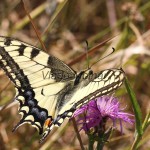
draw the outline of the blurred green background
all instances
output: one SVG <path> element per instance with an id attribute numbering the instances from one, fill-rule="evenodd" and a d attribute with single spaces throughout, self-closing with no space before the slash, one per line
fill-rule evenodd
<path id="1" fill-rule="evenodd" d="M 113 39 L 88 57 L 90 65 L 107 55 L 112 51 L 112 46 L 116 49 L 115 53 L 95 64 L 92 68 L 95 72 L 105 69 L 112 68 L 123 68 L 134 91 L 141 109 L 143 122 L 150 109 L 150 29 L 150 0 L 133 0 L 135 1 L 117 0 L 50 0 L 44 1 L 31 0 L 33 1 L 24 0 L 24 4 L 29 12 L 47 50 L 47 53 L 54 55 L 68 64 L 73 61 L 79 56 L 85 53 L 86 49 L 85 41 L 87 40 L 89 44 L 89 49 L 106 40 L 111 37 Z M 37 149 L 44 150 L 48 149 L 53 150 L 57 149 L 70 150 L 76 150 L 80 149 L 79 143 L 71 121 L 66 125 L 66 123 L 56 131 L 53 131 L 48 138 L 46 142 L 40 145 L 38 142 L 40 138 L 37 131 L 29 125 L 26 124 L 22 126 L 14 133 L 11 132 L 13 128 L 18 122 L 20 117 L 17 112 L 18 106 L 14 105 L 0 112 L 0 150 L 20 150 Z M 25 10 L 20 0 L 4 0 L 0 2 L 0 35 L 13 37 L 36 46 L 42 49 L 42 47 L 38 39 Z M 123 134 L 122 135 L 119 127 L 113 132 L 109 141 L 104 148 L 106 150 L 125 150 L 130 148 L 134 140 L 135 126 L 124 124 Z M 15 91 L 13 86 L 2 70 L 0 70 L 0 105 L 2 106 L 11 101 L 12 101 L 15 95 Z M 127 93 L 123 84 L 123 86 L 115 93 L 119 97 L 123 107 L 126 107 L 126 112 L 134 113 Z M 139 143 L 139 149 L 145 150 L 150 149 L 150 128 L 147 128 L 144 133 L 142 139 Z M 71 65 L 74 70 L 79 71 L 83 70 L 87 68 L 87 60 L 85 58 Z M 85 147 L 87 147 L 88 142 L 87 137 L 84 132 L 80 132 Z"/>

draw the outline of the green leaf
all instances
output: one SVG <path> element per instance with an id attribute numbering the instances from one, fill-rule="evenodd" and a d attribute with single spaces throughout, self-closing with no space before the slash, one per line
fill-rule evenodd
<path id="1" fill-rule="evenodd" d="M 134 110 L 135 115 L 136 129 L 138 136 L 141 137 L 143 133 L 142 124 L 142 115 L 140 107 L 138 103 L 134 92 L 132 88 L 131 89 L 131 85 L 130 85 L 128 80 L 127 79 L 126 77 L 125 79 L 125 83 L 126 89 L 130 97 L 131 102 Z"/>

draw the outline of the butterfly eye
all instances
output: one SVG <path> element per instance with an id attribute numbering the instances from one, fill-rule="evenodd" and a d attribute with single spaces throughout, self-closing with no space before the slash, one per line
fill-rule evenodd
<path id="1" fill-rule="evenodd" d="M 89 75 L 92 75 L 93 73 L 93 71 L 91 69 L 89 72 Z"/>

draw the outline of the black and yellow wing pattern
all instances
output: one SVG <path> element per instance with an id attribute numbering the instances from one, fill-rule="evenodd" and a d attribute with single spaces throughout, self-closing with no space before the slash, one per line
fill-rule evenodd
<path id="1" fill-rule="evenodd" d="M 73 112 L 79 107 L 90 100 L 99 96 L 108 94 L 109 93 L 120 87 L 124 79 L 124 72 L 120 69 L 110 69 L 104 70 L 98 73 L 95 73 L 91 70 L 82 71 L 79 73 L 77 73 L 63 62 L 57 58 L 51 55 L 49 55 L 37 48 L 33 46 L 15 39 L 1 36 L 0 39 L 0 66 L 13 83 L 16 89 L 16 95 L 15 100 L 19 101 L 20 106 L 19 108 L 19 112 L 22 116 L 20 121 L 13 130 L 15 130 L 24 123 L 28 123 L 37 128 L 40 134 L 44 134 L 43 135 L 41 140 L 42 142 L 52 129 L 55 126 L 60 126 L 63 122 L 66 117 L 71 117 Z"/>

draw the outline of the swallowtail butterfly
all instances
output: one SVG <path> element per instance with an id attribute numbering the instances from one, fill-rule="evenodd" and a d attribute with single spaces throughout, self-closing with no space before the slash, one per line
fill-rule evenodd
<path id="1" fill-rule="evenodd" d="M 45 139 L 54 126 L 60 126 L 63 122 L 66 117 L 71 117 L 73 112 L 79 107 L 83 104 L 96 97 L 107 94 L 113 91 L 119 87 L 122 83 L 124 79 L 124 72 L 120 69 L 110 69 L 104 70 L 98 73 L 95 73 L 90 69 L 77 73 L 71 68 L 57 58 L 51 55 L 49 55 L 37 48 L 33 46 L 15 39 L 7 37 L 0 37 L 0 66 L 13 83 L 16 90 L 16 94 L 15 99 L 20 103 L 19 112 L 22 116 L 20 121 L 13 130 L 15 130 L 24 123 L 28 123 L 37 128 L 40 134 L 43 134 L 41 141 Z"/>

